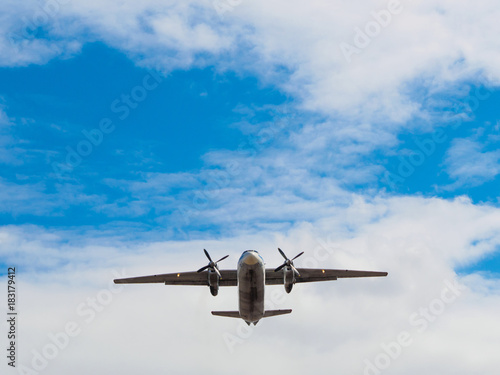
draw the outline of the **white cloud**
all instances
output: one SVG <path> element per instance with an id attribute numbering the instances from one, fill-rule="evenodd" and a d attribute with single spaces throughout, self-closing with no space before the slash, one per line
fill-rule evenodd
<path id="1" fill-rule="evenodd" d="M 51 232 L 34 228 L 4 228 L 0 237 L 2 258 L 19 267 L 19 309 L 24 313 L 19 328 L 22 339 L 19 349 L 21 364 L 30 364 L 33 350 L 41 351 L 49 341 L 47 334 L 60 332 L 68 321 L 78 322 L 81 331 L 58 356 L 51 361 L 47 370 L 52 374 L 75 373 L 112 369 L 123 374 L 152 371 L 231 373 L 250 352 L 261 360 L 238 370 L 244 374 L 276 369 L 293 373 L 311 371 L 320 373 L 333 365 L 344 373 L 364 373 L 365 360 L 374 361 L 383 350 L 381 345 L 393 342 L 403 330 L 410 333 L 412 341 L 383 373 L 418 374 L 423 370 L 444 374 L 469 374 L 480 366 L 482 374 L 496 374 L 499 326 L 495 323 L 500 302 L 500 286 L 497 279 L 485 279 L 479 273 L 457 278 L 465 287 L 453 301 L 444 303 L 442 312 L 432 314 L 444 288 L 456 280 L 455 267 L 469 264 L 500 246 L 500 210 L 489 206 L 476 206 L 463 199 L 452 201 L 418 198 L 380 198 L 372 203 L 359 198 L 346 208 L 339 207 L 327 218 L 298 225 L 285 232 L 264 231 L 214 239 L 173 242 L 124 242 L 113 239 L 74 236 L 71 232 Z M 205 247 L 215 256 L 229 255 L 222 268 L 233 268 L 243 249 L 254 248 L 260 251 L 270 268 L 283 261 L 275 249 L 278 245 L 290 255 L 302 251 L 307 251 L 297 264 L 317 260 L 322 267 L 383 270 L 389 271 L 388 278 L 347 280 L 318 284 L 298 284 L 278 307 L 294 309 L 292 315 L 262 320 L 248 338 L 234 344 L 232 354 L 223 340 L 224 334 L 238 335 L 240 321 L 210 316 L 210 310 L 237 308 L 236 288 L 222 288 L 218 297 L 212 298 L 207 288 L 169 287 L 158 285 L 125 285 L 119 293 L 107 294 L 114 270 L 125 268 L 127 276 L 195 269 L 207 262 L 201 250 Z M 106 294 L 113 296 L 104 304 L 98 304 L 93 321 L 85 322 L 90 316 L 88 298 L 102 298 Z M 429 309 L 432 315 L 425 328 L 409 319 L 414 313 L 422 320 L 421 308 Z M 55 260 L 39 268 L 33 259 Z M 185 361 L 185 352 L 197 361 Z M 221 365 L 207 368 L 205 364 L 215 362 Z M 282 287 L 269 287 L 268 293 Z M 20 250 L 15 253 L 9 252 L 14 247 Z"/>
<path id="2" fill-rule="evenodd" d="M 447 153 L 446 158 L 444 162 L 447 168 L 447 172 L 452 178 L 456 179 L 458 184 L 469 186 L 476 186 L 493 179 L 500 173 L 500 151 L 484 151 L 485 145 L 473 139 L 455 139 Z"/>
<path id="3" fill-rule="evenodd" d="M 7 114 L 5 110 L 3 105 L 0 105 L 0 163 L 11 164 L 21 164 L 22 162 L 20 156 L 23 152 L 21 148 L 17 146 L 15 138 L 12 134 L 14 126 L 14 122 Z"/>
<path id="4" fill-rule="evenodd" d="M 388 1 L 348 3 L 318 0 L 306 3 L 300 1 L 244 2 L 220 19 L 212 3 L 159 1 L 155 0 L 132 4 L 109 0 L 105 1 L 77 1 L 65 2 L 49 15 L 43 25 L 51 37 L 46 39 L 36 38 L 17 44 L 23 47 L 16 53 L 4 53 L 13 50 L 5 40 L 2 47 L 5 65 L 42 62 L 61 53 L 74 53 L 81 42 L 102 40 L 146 64 L 168 70 L 180 67 L 187 68 L 193 65 L 215 64 L 222 69 L 249 70 L 279 86 L 303 101 L 305 108 L 326 113 L 367 120 L 389 121 L 396 124 L 406 122 L 420 110 L 420 102 L 412 96 L 413 84 L 432 91 L 466 80 L 496 85 L 500 80 L 498 45 L 497 5 L 493 0 L 479 4 L 425 1 L 417 3 L 401 1 L 398 11 L 389 16 L 375 16 L 387 12 Z M 8 11 L 4 13 L 4 34 L 18 27 L 15 21 L 23 18 L 32 21 L 43 6 L 29 7 L 13 2 L 5 6 Z M 355 46 L 356 27 L 365 32 L 374 22 L 385 23 L 364 48 L 348 62 L 339 46 L 344 42 Z M 290 76 L 278 74 L 281 66 L 290 71 Z M 380 21 L 380 17 L 386 17 L 388 22 Z"/>
<path id="5" fill-rule="evenodd" d="M 467 94 L 462 84 L 496 86 L 500 80 L 498 44 L 498 8 L 492 0 L 478 4 L 447 1 L 437 4 L 432 1 L 416 2 L 401 1 L 401 12 L 394 12 L 376 36 L 347 61 L 340 47 L 344 43 L 355 44 L 358 28 L 363 30 L 387 15 L 388 1 L 348 3 L 318 0 L 313 2 L 281 1 L 270 3 L 261 1 L 243 2 L 221 18 L 211 2 L 180 2 L 152 0 L 138 3 L 108 1 L 64 1 L 44 19 L 38 16 L 44 4 L 31 6 L 10 2 L 5 7 L 2 26 L 6 35 L 16 34 L 20 37 L 0 45 L 3 66 L 25 65 L 29 63 L 43 64 L 55 56 L 70 56 L 78 52 L 81 44 L 100 40 L 125 52 L 135 63 L 165 71 L 214 65 L 221 71 L 232 70 L 244 75 L 256 75 L 264 83 L 276 86 L 294 98 L 294 114 L 306 109 L 303 122 L 289 120 L 284 129 L 298 125 L 301 129 L 289 139 L 288 154 L 281 152 L 281 159 L 299 161 L 302 168 L 333 175 L 339 180 L 351 184 L 373 182 L 382 171 L 367 158 L 372 152 L 394 147 L 398 142 L 398 135 L 403 129 L 431 131 L 434 123 L 442 125 L 441 113 L 434 113 L 437 94 L 446 92 L 448 99 Z M 135 215 L 142 215 L 148 210 L 140 200 L 132 210 L 124 210 L 112 203 L 101 209 L 107 212 L 129 212 Z M 484 162 L 488 165 L 494 162 L 495 153 L 490 153 Z M 42 30 L 38 34 L 32 30 L 34 24 L 40 24 Z M 311 119 L 319 113 L 321 120 Z M 461 173 L 457 167 L 452 173 Z M 27 29 L 29 36 L 22 37 Z M 277 158 L 270 153 L 266 157 Z"/>
<path id="6" fill-rule="evenodd" d="M 0 177 L 0 212 L 15 217 L 19 215 L 28 215 L 43 216 L 52 215 L 52 217 L 63 216 L 66 209 L 71 206 L 79 205 L 90 206 L 92 207 L 103 203 L 103 198 L 95 194 L 88 194 L 84 192 L 83 186 L 70 184 L 60 185 L 56 185 L 54 192 L 48 192 L 47 185 L 43 182 L 37 182 L 33 183 L 24 181 L 23 176 L 16 176 L 17 180 L 12 182 Z"/>
<path id="7" fill-rule="evenodd" d="M 2 3 L 0 10 L 0 66 L 25 66 L 31 64 L 43 64 L 55 57 L 67 57 L 79 52 L 81 46 L 74 36 L 65 34 L 54 37 L 53 32 L 59 27 L 62 14 L 61 0 L 41 2 L 32 0 L 21 2 L 7 0 Z"/>
<path id="8" fill-rule="evenodd" d="M 483 374 L 497 374 L 499 282 L 476 273 L 460 279 L 469 289 L 432 322 L 427 330 L 419 334 L 407 319 L 439 297 L 446 281 L 456 279 L 455 268 L 466 266 L 497 250 L 500 243 L 499 208 L 472 204 L 465 197 L 453 200 L 355 195 L 342 188 L 342 184 L 369 181 L 379 172 L 376 166 L 363 166 L 362 158 L 379 148 L 395 145 L 398 131 L 413 117 L 426 115 L 419 99 L 467 81 L 492 85 L 499 82 L 498 8 L 493 1 L 467 4 L 445 1 L 436 6 L 434 2 L 403 3 L 404 10 L 348 64 L 339 46 L 341 42 L 354 43 L 355 27 L 363 28 L 375 17 L 370 13 L 387 7 L 387 2 L 368 3 L 312 2 L 244 2 L 221 20 L 211 3 L 150 1 L 132 3 L 112 1 L 67 1 L 40 25 L 41 31 L 22 37 L 28 25 L 17 22 L 24 17 L 32 22 L 41 4 L 7 2 L 1 17 L 0 65 L 13 66 L 44 63 L 57 56 L 71 56 L 86 42 L 100 40 L 127 53 L 137 63 L 165 70 L 215 64 L 220 68 L 255 74 L 298 98 L 302 108 L 327 115 L 327 120 L 305 125 L 283 142 L 277 129 L 272 139 L 282 147 L 260 147 L 255 156 L 237 152 L 213 152 L 205 156 L 206 170 L 179 174 L 147 174 L 142 181 L 106 181 L 129 192 L 135 202 L 107 202 L 74 186 L 57 187 L 57 194 L 44 194 L 44 184 L 15 185 L 1 180 L 3 212 L 48 214 L 73 203 L 87 205 L 113 217 L 143 215 L 153 207 L 165 225 L 150 236 L 160 237 L 186 218 L 186 212 L 171 213 L 183 203 L 192 223 L 223 228 L 218 240 L 193 240 L 208 234 L 189 232 L 185 242 L 132 241 L 134 226 L 128 226 L 126 234 L 111 225 L 98 232 L 51 231 L 35 227 L 3 227 L 0 233 L 1 262 L 20 266 L 20 307 L 22 311 L 20 361 L 29 364 L 33 349 L 41 350 L 48 341 L 46 334 L 64 329 L 64 322 L 79 321 L 83 332 L 50 364 L 50 374 L 101 372 L 187 372 L 248 373 L 278 371 L 321 373 L 333 366 L 341 373 L 364 373 L 365 359 L 373 361 L 381 351 L 381 344 L 394 340 L 403 329 L 411 331 L 414 342 L 387 368 L 386 373 L 433 373 L 468 374 L 480 368 Z M 205 288 L 168 288 L 160 286 L 127 286 L 87 325 L 76 308 L 108 287 L 112 269 L 126 267 L 130 275 L 196 269 L 205 263 L 201 248 L 232 257 L 223 264 L 229 268 L 246 247 L 258 248 L 270 266 L 282 262 L 275 249 L 278 245 L 290 254 L 304 250 L 310 255 L 321 240 L 333 243 L 334 253 L 320 264 L 329 267 L 389 270 L 389 278 L 373 280 L 343 280 L 322 285 L 298 285 L 285 303 L 295 310 L 291 316 L 264 320 L 231 356 L 222 338 L 224 332 L 237 334 L 238 321 L 211 317 L 210 309 L 234 309 L 237 304 L 235 290 L 224 289 L 214 300 Z M 473 140 L 459 140 L 449 152 L 449 174 L 459 179 L 490 178 L 499 156 L 496 151 L 483 151 Z M 261 360 L 247 367 L 248 351 Z M 191 188 L 172 197 L 166 196 L 171 190 Z M 218 363 L 218 368 L 206 367 L 206 363 Z M 186 361 L 186 352 L 196 360 Z M 416 96 L 415 87 L 425 92 Z"/>

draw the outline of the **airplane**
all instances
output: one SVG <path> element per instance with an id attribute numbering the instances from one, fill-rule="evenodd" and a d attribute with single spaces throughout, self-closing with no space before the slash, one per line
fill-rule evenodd
<path id="1" fill-rule="evenodd" d="M 204 252 L 209 261 L 207 265 L 196 271 L 190 272 L 173 273 L 127 278 L 115 279 L 113 283 L 120 284 L 151 283 L 163 283 L 167 285 L 200 285 L 209 286 L 212 295 L 216 297 L 220 286 L 238 286 L 239 302 L 239 311 L 211 311 L 213 315 L 225 317 L 242 318 L 248 325 L 253 324 L 255 325 L 263 318 L 291 313 L 292 309 L 270 310 L 264 310 L 264 295 L 265 285 L 284 285 L 286 292 L 290 293 L 295 283 L 326 281 L 340 278 L 369 277 L 387 276 L 387 272 L 345 270 L 337 269 L 296 268 L 292 261 L 301 256 L 304 252 L 300 253 L 290 260 L 279 247 L 278 250 L 285 260 L 283 264 L 274 269 L 265 267 L 263 259 L 256 250 L 245 250 L 238 261 L 237 270 L 220 270 L 217 264 L 229 256 L 229 254 L 214 262 L 205 248 Z"/>

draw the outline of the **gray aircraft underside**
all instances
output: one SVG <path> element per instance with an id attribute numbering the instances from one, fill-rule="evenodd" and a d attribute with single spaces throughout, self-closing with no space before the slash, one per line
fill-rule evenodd
<path id="1" fill-rule="evenodd" d="M 113 280 L 117 284 L 153 283 L 163 283 L 167 285 L 200 285 L 209 286 L 212 295 L 217 296 L 219 286 L 237 286 L 239 298 L 239 311 L 212 311 L 213 315 L 228 317 L 241 318 L 248 324 L 256 324 L 261 318 L 291 313 L 292 309 L 270 310 L 264 310 L 264 299 L 265 285 L 284 285 L 286 292 L 290 293 L 295 283 L 313 282 L 335 280 L 339 278 L 370 277 L 387 276 L 387 272 L 346 270 L 336 269 L 295 268 L 293 260 L 301 256 L 303 252 L 289 260 L 281 249 L 277 249 L 285 259 L 285 263 L 275 269 L 266 269 L 262 258 L 256 250 L 246 250 L 240 258 L 236 270 L 219 270 L 217 263 L 229 256 L 225 256 L 214 263 L 206 250 L 204 251 L 210 263 L 194 272 L 172 273 L 137 277 L 117 279 Z"/>

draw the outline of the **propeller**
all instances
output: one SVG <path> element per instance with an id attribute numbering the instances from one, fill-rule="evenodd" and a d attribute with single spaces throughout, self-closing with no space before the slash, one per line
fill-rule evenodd
<path id="1" fill-rule="evenodd" d="M 290 260 L 279 247 L 278 250 L 285 260 L 285 262 L 274 270 L 276 272 L 280 271 L 282 268 L 287 267 L 291 268 L 296 275 L 299 276 L 300 276 L 299 272 L 298 271 L 294 266 L 293 264 L 293 260 L 294 260 L 302 255 L 305 252 L 302 252 L 300 253 Z"/>
<path id="2" fill-rule="evenodd" d="M 229 255 L 227 255 L 215 262 L 213 262 L 207 250 L 205 249 L 204 248 L 204 252 L 209 261 L 209 264 L 201 268 L 197 271 L 198 273 L 203 271 L 206 269 L 210 269 L 215 272 L 216 272 L 219 277 L 222 277 L 217 266 L 217 263 L 227 258 Z"/>

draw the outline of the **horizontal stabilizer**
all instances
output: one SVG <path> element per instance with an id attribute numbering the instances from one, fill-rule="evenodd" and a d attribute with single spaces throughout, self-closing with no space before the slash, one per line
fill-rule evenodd
<path id="1" fill-rule="evenodd" d="M 290 309 L 283 309 L 281 310 L 269 310 L 264 312 L 264 318 L 266 317 L 270 317 L 279 315 L 288 314 L 292 312 L 292 310 Z"/>
<path id="2" fill-rule="evenodd" d="M 263 318 L 292 313 L 292 309 L 283 309 L 281 310 L 269 310 L 264 312 Z M 240 313 L 237 311 L 211 311 L 212 315 L 221 316 L 225 317 L 240 318 Z"/>
<path id="3" fill-rule="evenodd" d="M 240 318 L 240 314 L 239 311 L 211 311 L 212 315 L 227 317 L 238 318 Z"/>

